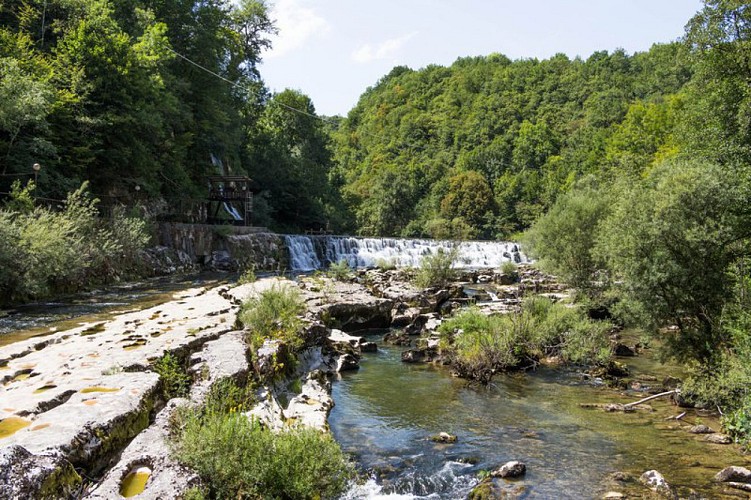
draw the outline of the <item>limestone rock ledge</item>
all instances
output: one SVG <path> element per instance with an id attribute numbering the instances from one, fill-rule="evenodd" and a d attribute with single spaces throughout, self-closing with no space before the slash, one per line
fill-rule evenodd
<path id="1" fill-rule="evenodd" d="M 220 377 L 224 371 L 237 371 L 235 358 L 245 359 L 245 346 L 238 344 L 238 335 L 225 335 L 232 331 L 240 299 L 273 285 L 274 280 L 265 280 L 256 284 L 236 287 L 196 288 L 177 293 L 171 302 L 142 310 L 124 312 L 107 321 L 87 324 L 39 338 L 33 338 L 0 348 L 0 382 L 3 395 L 0 416 L 4 431 L 0 440 L 0 452 L 6 474 L 0 477 L 0 498 L 35 498 L 47 495 L 57 498 L 66 497 L 70 482 L 81 482 L 68 473 L 74 467 L 94 478 L 108 468 L 110 458 L 121 452 L 134 437 L 139 436 L 132 444 L 144 440 L 158 442 L 150 430 L 143 434 L 162 396 L 160 376 L 154 371 L 153 363 L 167 353 L 181 361 L 208 344 L 203 360 L 211 365 L 204 370 L 210 380 Z M 239 349 L 239 354 L 232 354 L 230 363 L 223 360 L 228 350 Z M 198 399 L 205 393 L 204 389 L 196 388 Z"/>

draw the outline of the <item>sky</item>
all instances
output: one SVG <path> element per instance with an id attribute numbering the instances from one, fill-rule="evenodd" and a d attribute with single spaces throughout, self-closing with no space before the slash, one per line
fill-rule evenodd
<path id="1" fill-rule="evenodd" d="M 682 36 L 685 24 L 702 6 L 701 0 L 271 0 L 271 16 L 276 22 L 280 34 L 271 37 L 273 48 L 265 52 L 259 70 L 270 91 L 279 92 L 287 88 L 298 90 L 311 98 L 319 115 L 347 115 L 361 94 L 398 64 L 418 69 L 431 64 L 450 66 L 457 58 L 501 53 L 512 59 L 527 58 L 547 58 L 558 53 L 586 58 L 595 51 L 623 49 L 630 53 L 647 50 L 653 43 L 673 41 Z"/>

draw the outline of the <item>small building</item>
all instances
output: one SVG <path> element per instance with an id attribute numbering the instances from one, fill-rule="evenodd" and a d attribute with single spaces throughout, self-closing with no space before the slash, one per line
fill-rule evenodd
<path id="1" fill-rule="evenodd" d="M 251 179 L 246 176 L 208 176 L 209 190 L 206 211 L 208 224 L 229 224 L 241 226 L 250 226 L 252 222 L 253 194 L 251 190 Z"/>

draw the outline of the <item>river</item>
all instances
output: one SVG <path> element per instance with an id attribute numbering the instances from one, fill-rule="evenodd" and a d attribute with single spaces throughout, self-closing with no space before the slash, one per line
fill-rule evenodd
<path id="1" fill-rule="evenodd" d="M 603 386 L 585 382 L 576 371 L 543 369 L 531 373 L 496 376 L 489 388 L 470 386 L 466 381 L 452 377 L 445 368 L 401 363 L 401 348 L 379 345 L 379 353 L 365 354 L 359 371 L 343 374 L 332 388 L 336 405 L 329 418 L 333 435 L 371 478 L 366 484 L 353 488 L 346 498 L 465 498 L 482 470 L 490 470 L 510 460 L 522 460 L 528 467 L 524 480 L 503 482 L 503 486 L 523 498 L 597 498 L 612 490 L 645 494 L 644 488 L 634 482 L 623 484 L 609 478 L 613 472 L 624 472 L 635 478 L 648 469 L 657 469 L 683 494 L 693 490 L 716 499 L 722 493 L 710 478 L 726 465 L 750 463 L 732 447 L 706 444 L 686 430 L 698 417 L 691 411 L 684 424 L 664 420 L 683 411 L 663 401 L 654 402 L 655 412 L 613 413 L 580 407 L 580 403 L 633 402 L 644 394 L 622 393 Z M 457 444 L 436 444 L 426 438 L 442 431 L 458 436 Z M 717 428 L 717 421 L 704 417 L 703 422 Z M 641 359 L 642 367 L 650 361 Z"/>

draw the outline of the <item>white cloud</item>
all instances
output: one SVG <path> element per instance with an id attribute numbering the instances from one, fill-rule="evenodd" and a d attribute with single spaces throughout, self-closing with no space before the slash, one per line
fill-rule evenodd
<path id="1" fill-rule="evenodd" d="M 267 59 L 282 56 L 303 46 L 312 37 L 326 33 L 330 27 L 327 21 L 311 8 L 303 6 L 301 0 L 278 0 L 271 10 L 271 16 L 274 20 L 279 31 L 278 35 L 271 37 L 272 49 L 266 56 Z"/>
<path id="2" fill-rule="evenodd" d="M 362 63 L 367 63 L 376 60 L 380 60 L 389 58 L 396 54 L 410 39 L 417 35 L 416 31 L 397 38 L 389 39 L 375 45 L 369 44 L 365 44 L 361 46 L 352 53 L 352 59 L 357 62 Z"/>

